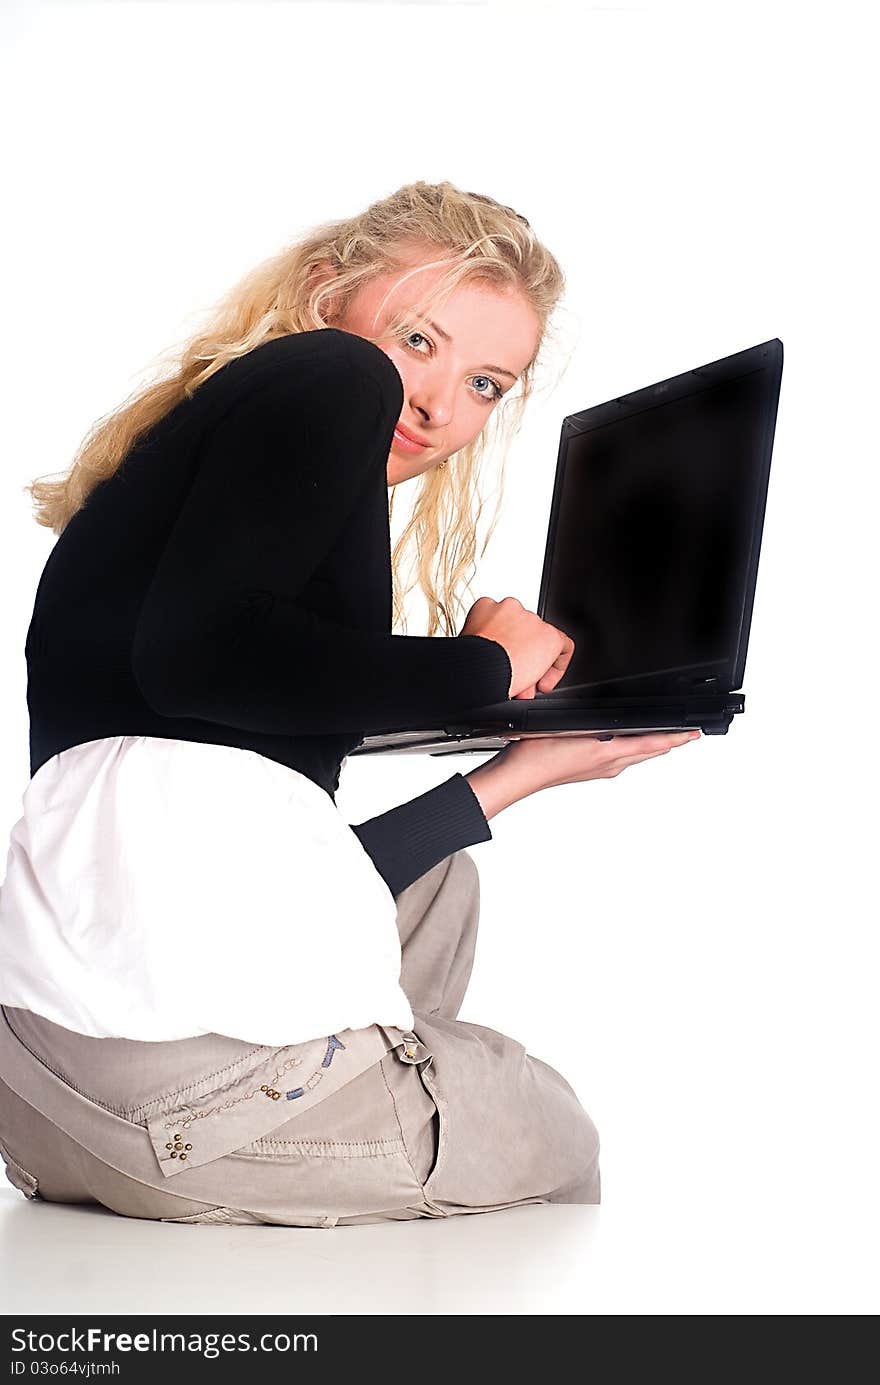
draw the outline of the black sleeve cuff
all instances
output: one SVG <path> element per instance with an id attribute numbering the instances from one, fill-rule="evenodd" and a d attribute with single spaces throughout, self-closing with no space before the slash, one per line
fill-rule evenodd
<path id="1" fill-rule="evenodd" d="M 448 780 L 417 797 L 352 827 L 394 896 L 441 861 L 464 847 L 493 838 L 481 805 L 466 778 L 458 772 Z"/>

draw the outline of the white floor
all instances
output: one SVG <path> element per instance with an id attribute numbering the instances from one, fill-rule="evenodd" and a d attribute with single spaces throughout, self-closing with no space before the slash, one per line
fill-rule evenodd
<path id="1" fill-rule="evenodd" d="M 476 1216 L 320 1230 L 273 1227 L 188 1227 L 121 1218 L 102 1209 L 30 1202 L 13 1189 L 0 1188 L 0 1298 L 4 1313 L 151 1313 L 524 1315 L 659 1314 L 875 1314 L 879 1301 L 870 1248 L 873 1232 L 867 1220 L 848 1223 L 824 1201 L 793 1208 L 774 1221 L 763 1206 L 655 1206 L 651 1214 L 611 1207 L 533 1206 Z"/>

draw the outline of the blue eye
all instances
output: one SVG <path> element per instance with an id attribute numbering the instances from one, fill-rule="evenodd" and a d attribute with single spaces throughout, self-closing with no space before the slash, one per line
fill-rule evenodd
<path id="1" fill-rule="evenodd" d="M 483 381 L 492 386 L 492 393 L 486 393 L 479 388 L 474 391 L 484 402 L 495 403 L 503 397 L 503 391 L 499 384 L 491 377 L 480 375 L 473 377 L 476 382 Z M 426 353 L 411 345 L 412 339 L 417 337 L 428 344 L 432 353 L 433 349 L 432 343 L 420 330 L 414 330 L 405 334 L 403 340 L 414 353 L 422 355 Z"/>
<path id="2" fill-rule="evenodd" d="M 503 393 L 501 388 L 491 377 L 485 376 L 476 376 L 473 380 L 478 381 L 483 380 L 493 387 L 493 393 L 487 396 L 490 402 L 496 402 L 502 397 Z M 482 393 L 480 390 L 476 392 Z"/>

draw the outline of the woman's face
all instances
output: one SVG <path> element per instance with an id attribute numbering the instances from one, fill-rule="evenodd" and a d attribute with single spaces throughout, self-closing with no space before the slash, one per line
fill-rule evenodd
<path id="1" fill-rule="evenodd" d="M 403 381 L 404 403 L 387 462 L 387 485 L 394 485 L 428 471 L 472 441 L 486 424 L 500 398 L 509 391 L 538 350 L 540 327 L 534 312 L 518 290 L 499 291 L 486 284 L 460 284 L 428 321 L 414 313 L 398 339 L 378 343 L 395 365 Z M 423 268 L 400 283 L 401 278 L 418 260 L 410 259 L 405 270 L 393 270 L 362 286 L 342 317 L 332 319 L 332 326 L 369 338 L 379 335 L 395 312 L 421 300 L 443 274 L 443 267 Z M 417 441 L 409 444 L 404 433 Z"/>

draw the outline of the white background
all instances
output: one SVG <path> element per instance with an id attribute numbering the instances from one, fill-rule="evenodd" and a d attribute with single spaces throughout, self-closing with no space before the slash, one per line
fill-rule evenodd
<path id="1" fill-rule="evenodd" d="M 3 9 L 7 215 L 4 222 L 2 371 L 5 397 L 0 493 L 3 628 L 0 643 L 0 809 L 11 828 L 29 775 L 23 646 L 36 584 L 55 537 L 32 521 L 25 483 L 66 469 L 87 429 L 149 375 L 148 368 L 243 271 L 318 221 L 351 213 L 416 177 L 485 192 L 523 212 L 562 263 L 569 285 L 559 327 L 566 344 L 507 461 L 503 515 L 472 592 L 536 605 L 561 416 L 778 335 L 785 363 L 746 679 L 746 710 L 730 730 L 603 781 L 544 791 L 492 819 L 493 841 L 471 848 L 482 878 L 481 941 L 462 1017 L 506 1032 L 567 1075 L 602 1136 L 603 1206 L 528 1210 L 444 1224 L 361 1229 L 360 1254 L 387 1230 L 398 1237 L 388 1273 L 420 1235 L 421 1312 L 626 1314 L 861 1313 L 877 1311 L 877 908 L 870 858 L 876 837 L 875 574 L 877 483 L 876 62 L 867 6 L 462 4 L 7 3 Z M 479 759 L 417 757 L 349 759 L 337 802 L 352 823 L 479 764 Z M 264 1311 L 266 1284 L 256 1241 L 245 1227 L 222 1244 L 254 1247 L 235 1299 L 224 1300 L 217 1239 L 205 1252 L 204 1302 Z M 34 1226 L 34 1208 L 17 1195 L 0 1252 L 8 1274 Z M 561 1256 L 534 1216 L 560 1211 L 567 1220 Z M 356 1311 L 410 1312 L 395 1292 Z M 56 1308 L 74 1308 L 82 1282 L 69 1273 Z M 118 1303 L 119 1284 L 96 1285 L 91 1307 Z M 175 1230 L 119 1220 L 123 1236 Z M 448 1275 L 430 1268 L 448 1248 Z"/>

